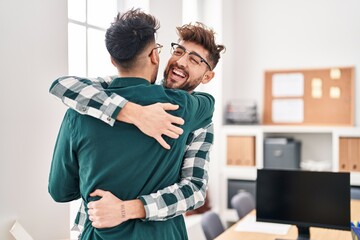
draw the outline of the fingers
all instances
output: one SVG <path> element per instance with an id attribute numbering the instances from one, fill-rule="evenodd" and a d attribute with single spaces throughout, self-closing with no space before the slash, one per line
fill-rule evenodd
<path id="1" fill-rule="evenodd" d="M 90 209 L 88 211 L 89 220 L 93 221 L 97 220 L 96 213 L 97 213 L 96 210 Z"/>
<path id="2" fill-rule="evenodd" d="M 173 124 L 183 125 L 185 121 L 181 118 L 179 117 L 174 116 L 169 114 L 169 119 L 172 123 Z"/>
<path id="3" fill-rule="evenodd" d="M 172 130 L 165 130 L 162 134 L 171 138 L 176 139 L 180 136 L 179 135 L 183 133 L 183 130 L 180 128 L 174 126 L 170 129 Z M 157 136 L 159 137 L 154 137 L 159 144 L 164 148 L 168 150 L 171 148 L 169 144 L 167 144 L 165 140 L 164 140 L 162 136 Z"/>
<path id="4" fill-rule="evenodd" d="M 107 228 L 103 226 L 104 225 L 100 223 L 102 222 L 92 221 L 92 226 L 95 228 L 101 229 L 102 228 Z"/>
<path id="5" fill-rule="evenodd" d="M 184 124 L 184 120 L 182 118 L 174 116 L 170 114 L 169 113 L 169 117 L 168 115 L 170 121 L 173 124 L 183 125 Z M 165 110 L 177 110 L 179 107 L 179 105 L 175 105 L 170 103 L 160 103 L 160 106 Z"/>
<path id="6" fill-rule="evenodd" d="M 161 107 L 165 110 L 177 110 L 179 107 L 179 105 L 175 105 L 170 103 L 160 103 Z"/>
<path id="7" fill-rule="evenodd" d="M 106 226 L 104 224 L 103 220 L 98 216 L 97 215 L 97 210 L 91 209 L 89 207 L 88 214 L 89 219 L 92 223 L 92 226 L 96 228 L 105 228 Z"/>
<path id="8" fill-rule="evenodd" d="M 157 142 L 164 148 L 168 150 L 170 149 L 170 145 L 166 143 L 166 141 L 160 136 L 156 137 L 154 137 Z"/>
<path id="9" fill-rule="evenodd" d="M 173 139 L 178 139 L 179 137 L 179 135 L 183 134 L 183 129 L 179 127 L 172 125 L 170 125 L 167 129 L 163 129 L 162 131 L 162 135 L 164 135 L 169 137 Z M 157 138 L 158 142 L 160 141 Z M 156 137 L 155 138 L 156 140 Z"/>
<path id="10" fill-rule="evenodd" d="M 93 197 L 97 196 L 104 197 L 107 192 L 107 191 L 102 190 L 100 189 L 96 189 L 94 192 L 90 193 L 90 196 Z M 95 208 L 96 202 L 98 201 L 92 201 L 88 203 L 87 206 L 90 210 L 90 208 Z"/>
<path id="11" fill-rule="evenodd" d="M 87 204 L 88 209 L 91 209 L 95 208 L 96 202 L 97 201 L 92 201 Z M 88 212 L 89 215 L 90 213 L 89 212 L 90 210 Z"/>
<path id="12" fill-rule="evenodd" d="M 102 222 L 102 221 L 95 217 L 91 216 L 89 216 L 89 220 L 93 223 L 91 223 L 93 227 L 98 228 L 105 228 L 110 226 L 106 226 L 106 224 Z"/>
<path id="13" fill-rule="evenodd" d="M 106 193 L 107 191 L 102 190 L 100 189 L 96 189 L 94 192 L 90 193 L 90 196 L 93 197 L 98 196 L 103 197 Z"/>
<path id="14" fill-rule="evenodd" d="M 177 137 L 171 137 L 174 138 L 178 138 L 179 135 L 183 134 L 183 129 L 174 125 L 171 125 L 168 129 L 168 131 L 170 131 L 177 135 Z"/>
<path id="15" fill-rule="evenodd" d="M 179 135 L 183 134 L 183 130 L 180 126 L 186 122 L 180 117 L 174 116 L 166 111 L 173 110 L 177 110 L 180 106 L 169 103 L 158 103 L 143 107 L 142 107 L 142 112 L 141 117 L 139 121 L 134 123 L 142 132 L 149 136 L 154 138 L 162 147 L 166 149 L 170 149 L 170 145 L 162 138 L 165 136 L 174 139 L 180 138 Z"/>
<path id="16" fill-rule="evenodd" d="M 179 137 L 179 134 L 174 133 L 173 131 L 167 130 L 162 134 L 165 135 L 171 138 L 176 139 Z"/>

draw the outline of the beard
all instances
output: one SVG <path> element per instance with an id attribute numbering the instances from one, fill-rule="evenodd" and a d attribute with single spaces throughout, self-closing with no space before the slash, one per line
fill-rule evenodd
<path id="1" fill-rule="evenodd" d="M 192 79 L 189 75 L 188 71 L 182 67 L 179 66 L 176 63 L 168 65 L 164 72 L 164 78 L 162 83 L 165 88 L 178 89 L 185 90 L 183 91 L 191 92 L 201 83 L 203 76 L 201 76 Z M 180 69 L 186 73 L 187 79 L 183 82 L 177 82 L 175 83 L 171 82 L 170 77 L 169 79 L 170 71 L 172 71 L 174 67 Z M 175 73 L 170 73 L 173 74 Z"/>

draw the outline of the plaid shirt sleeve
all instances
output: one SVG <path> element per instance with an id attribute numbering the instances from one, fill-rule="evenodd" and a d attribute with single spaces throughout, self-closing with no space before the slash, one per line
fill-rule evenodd
<path id="1" fill-rule="evenodd" d="M 181 172 L 181 180 L 177 183 L 149 195 L 140 196 L 139 198 L 144 204 L 146 215 L 145 221 L 163 221 L 175 217 L 188 211 L 198 208 L 204 204 L 205 200 L 208 181 L 209 159 L 209 155 L 213 142 L 213 125 L 211 122 L 207 127 L 199 129 L 191 133 L 186 149 Z"/>
<path id="2" fill-rule="evenodd" d="M 127 100 L 120 96 L 114 93 L 110 94 L 104 91 L 113 78 L 111 77 L 88 79 L 71 76 L 66 76 L 55 80 L 50 89 L 50 93 L 62 100 L 64 104 L 82 114 L 85 114 L 99 119 L 113 126 L 114 123 L 119 112 L 127 102 Z"/>
<path id="3" fill-rule="evenodd" d="M 84 201 L 82 201 L 79 209 L 77 213 L 76 217 L 74 221 L 74 224 L 71 230 L 71 231 L 75 231 L 80 233 L 79 237 L 78 238 L 80 239 L 82 231 L 83 231 L 86 219 L 87 219 L 87 214 L 85 210 Z"/>
<path id="4" fill-rule="evenodd" d="M 163 221 L 175 217 L 188 211 L 198 208 L 203 205 L 205 201 L 208 179 L 209 159 L 209 155 L 213 142 L 213 125 L 212 123 L 204 128 L 201 128 L 193 132 L 189 136 L 185 154 L 184 156 L 180 182 L 149 195 L 140 196 L 139 198 L 144 204 L 146 215 L 145 221 Z M 85 221 L 87 217 L 84 207 L 84 203 L 82 202 L 76 217 L 72 231 L 77 231 L 81 233 L 83 229 Z"/>

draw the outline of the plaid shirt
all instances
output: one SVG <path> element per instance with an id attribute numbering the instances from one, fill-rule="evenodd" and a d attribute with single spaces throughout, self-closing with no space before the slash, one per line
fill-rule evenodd
<path id="1" fill-rule="evenodd" d="M 81 114 L 85 114 L 99 119 L 113 126 L 114 123 L 119 112 L 128 101 L 122 97 L 114 93 L 110 95 L 106 92 L 103 91 L 115 77 L 95 78 L 89 79 L 79 78 L 74 76 L 70 77 L 66 76 L 60 78 L 55 81 L 50 88 L 50 93 L 61 99 L 65 105 L 75 110 Z"/>
<path id="2" fill-rule="evenodd" d="M 213 141 L 213 125 L 212 123 L 207 126 L 199 129 L 191 133 L 188 138 L 183 161 L 180 181 L 172 186 L 167 187 L 149 195 L 140 196 L 139 198 L 144 204 L 146 215 L 145 221 L 162 221 L 182 214 L 189 210 L 195 209 L 203 205 L 205 200 L 208 180 L 209 156 Z M 52 85 L 49 92 L 61 99 L 64 104 L 74 109 L 80 113 L 89 115 L 102 120 L 112 126 L 113 125 L 120 110 L 127 102 L 127 100 L 115 94 L 108 95 L 104 90 L 108 85 L 112 81 L 113 77 L 90 79 L 86 79 L 75 77 L 63 77 L 56 80 Z M 78 212 L 73 229 L 81 231 L 87 218 L 86 212 L 82 203 Z"/>

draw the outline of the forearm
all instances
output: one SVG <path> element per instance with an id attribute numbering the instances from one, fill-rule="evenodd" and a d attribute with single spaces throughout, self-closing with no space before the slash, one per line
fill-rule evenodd
<path id="1" fill-rule="evenodd" d="M 146 217 L 145 210 L 143 203 L 138 199 L 134 199 L 136 200 L 132 200 L 124 201 L 124 203 L 120 210 L 121 213 L 125 218 L 130 219 L 142 219 Z"/>
<path id="2" fill-rule="evenodd" d="M 132 124 L 134 124 L 141 114 L 141 112 L 142 106 L 139 105 L 131 102 L 127 102 L 119 113 L 117 114 L 116 119 L 116 120 Z"/>
<path id="3" fill-rule="evenodd" d="M 92 223 L 92 226 L 96 228 L 104 228 L 113 227 L 131 219 L 135 219 L 144 218 L 145 212 L 143 205 L 139 199 L 124 201 L 120 199 L 109 191 L 105 191 L 100 189 L 97 189 L 89 195 L 93 197 L 97 196 L 101 198 L 96 201 L 92 201 L 87 204 L 88 209 L 87 214 L 89 219 Z"/>
<path id="4" fill-rule="evenodd" d="M 155 193 L 148 195 L 141 196 L 140 198 L 144 206 L 146 216 L 144 220 L 149 221 L 163 221 L 180 215 L 190 210 L 198 208 L 204 204 L 206 196 L 207 180 L 206 183 L 198 180 L 196 184 L 195 179 L 182 179 L 182 181 L 162 190 L 160 190 Z"/>
<path id="5" fill-rule="evenodd" d="M 146 213 L 146 220 L 160 221 L 175 217 L 188 211 L 199 207 L 203 205 L 205 201 L 208 181 L 209 159 L 209 153 L 212 146 L 213 138 L 213 131 L 212 124 L 207 128 L 198 130 L 194 132 L 194 139 L 190 143 L 186 151 L 181 172 L 181 180 L 177 183 L 149 195 L 141 196 L 140 198 L 144 205 Z"/>
<path id="6" fill-rule="evenodd" d="M 93 79 L 88 79 L 70 76 L 65 76 L 54 81 L 49 91 L 52 94 L 56 97 L 62 100 L 63 103 L 69 107 L 77 111 L 81 114 L 85 114 L 99 119 L 111 125 L 113 125 L 120 111 L 128 101 L 115 93 L 110 95 L 106 94 L 104 89 L 108 88 L 108 84 L 112 79 L 112 77 L 99 78 Z"/>

